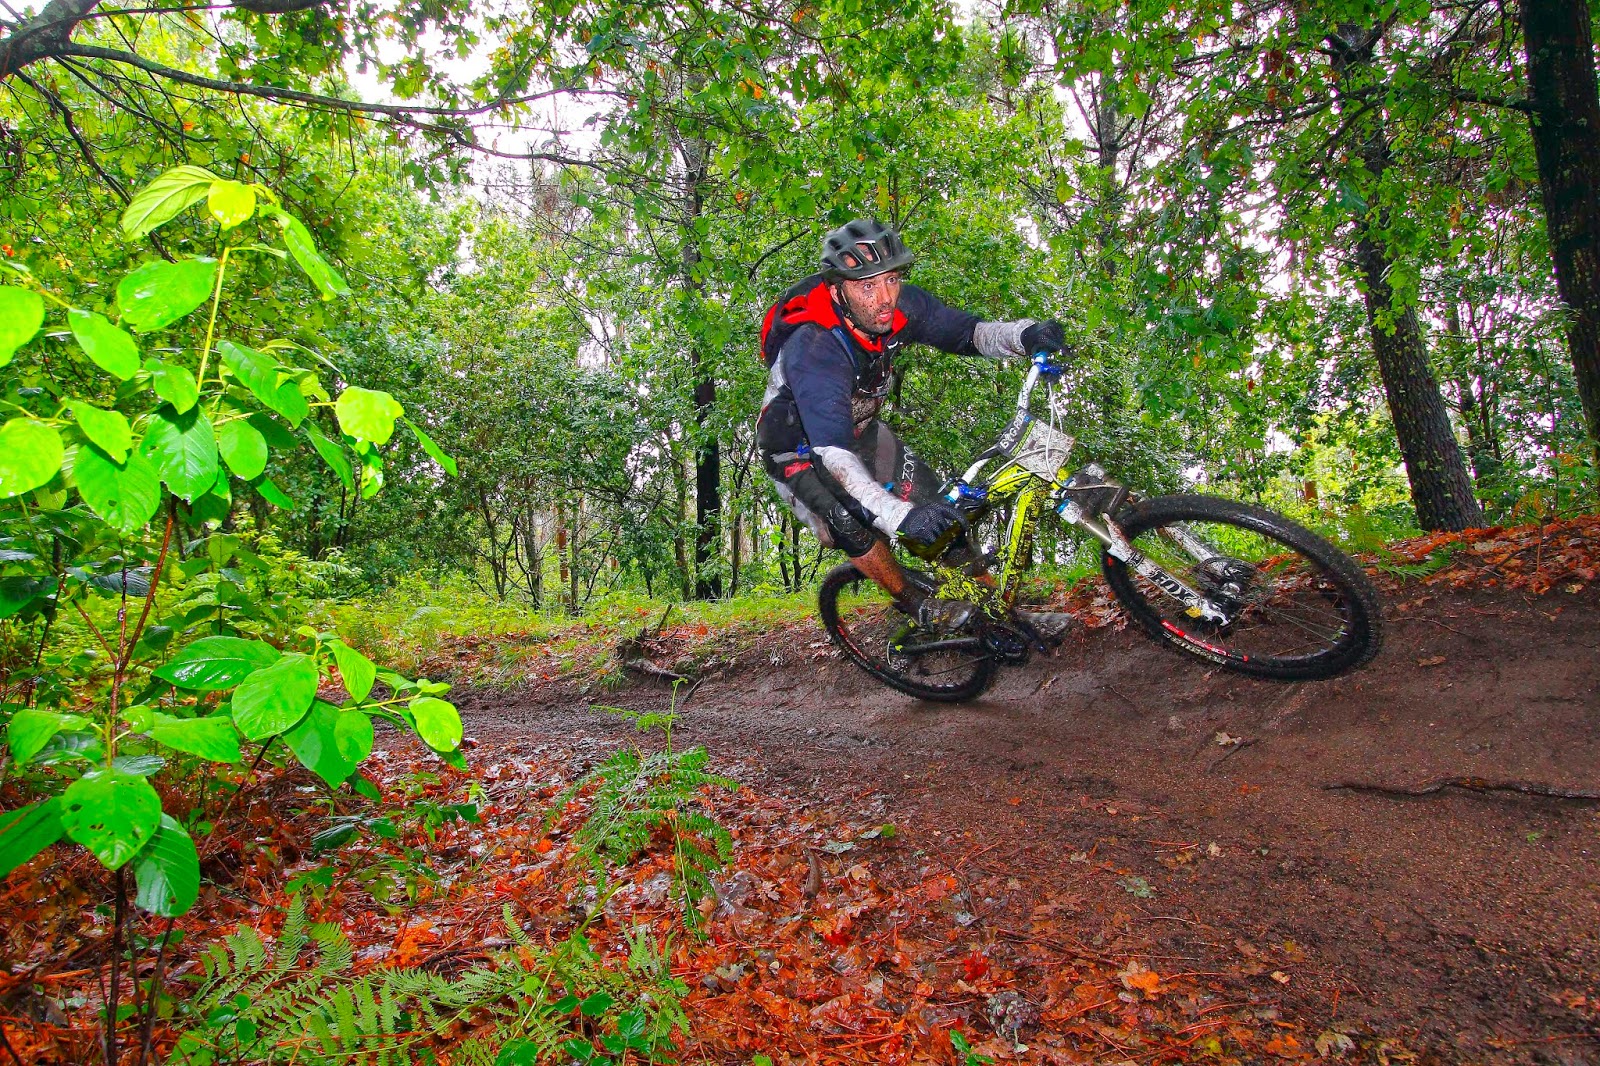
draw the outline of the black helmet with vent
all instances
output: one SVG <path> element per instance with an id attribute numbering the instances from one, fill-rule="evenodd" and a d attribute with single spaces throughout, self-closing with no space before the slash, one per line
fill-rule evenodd
<path id="1" fill-rule="evenodd" d="M 821 273 L 827 281 L 859 280 L 910 267 L 914 258 L 893 228 L 871 219 L 856 219 L 829 233 L 822 242 Z"/>

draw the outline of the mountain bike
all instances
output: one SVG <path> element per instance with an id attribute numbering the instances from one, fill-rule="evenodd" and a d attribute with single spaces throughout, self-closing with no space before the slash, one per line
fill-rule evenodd
<path id="1" fill-rule="evenodd" d="M 995 443 L 945 487 L 945 496 L 963 515 L 969 528 L 964 542 L 922 565 L 906 565 L 907 577 L 929 596 L 973 605 L 956 625 L 923 624 L 901 610 L 884 590 L 847 563 L 830 570 L 819 591 L 820 615 L 826 631 L 851 660 L 881 682 L 921 699 L 956 702 L 981 695 L 1004 665 L 1022 663 L 1049 644 L 1016 606 L 1041 522 L 1051 517 L 1084 532 L 1100 545 L 1100 569 L 1113 595 L 1142 632 L 1180 652 L 1239 674 L 1286 682 L 1326 679 L 1354 670 L 1373 659 L 1382 644 L 1378 596 L 1360 566 L 1323 538 L 1266 508 L 1218 497 L 1184 494 L 1144 497 L 1108 477 L 1097 462 L 1069 471 L 1074 441 L 1060 426 L 1062 367 L 1041 354 L 1034 357 L 1018 397 L 1015 415 Z M 1044 383 L 1049 416 L 1032 414 L 1033 393 Z"/>

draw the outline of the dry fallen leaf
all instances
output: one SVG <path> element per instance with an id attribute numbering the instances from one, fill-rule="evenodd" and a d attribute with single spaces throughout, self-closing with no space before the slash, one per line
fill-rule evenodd
<path id="1" fill-rule="evenodd" d="M 1417 666 L 1422 667 L 1431 667 L 1440 665 L 1446 662 L 1446 656 L 1440 655 L 1438 656 L 1424 658 L 1417 660 Z"/>

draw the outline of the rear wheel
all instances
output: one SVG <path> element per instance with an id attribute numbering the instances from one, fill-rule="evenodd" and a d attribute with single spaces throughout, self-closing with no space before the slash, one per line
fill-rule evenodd
<path id="1" fill-rule="evenodd" d="M 1229 500 L 1181 495 L 1154 498 L 1123 509 L 1115 520 L 1133 548 L 1225 612 L 1226 620 L 1207 619 L 1109 553 L 1102 555 L 1102 570 L 1112 591 L 1147 633 L 1179 650 L 1243 674 L 1288 681 L 1330 678 L 1361 666 L 1377 655 L 1381 642 L 1378 598 L 1368 579 L 1355 562 L 1319 536 L 1271 511 Z M 1220 555 L 1207 559 L 1193 552 L 1194 537 Z"/>
<path id="2" fill-rule="evenodd" d="M 998 664 L 977 637 L 962 633 L 943 634 L 920 626 L 896 606 L 888 593 L 848 563 L 834 568 L 825 578 L 819 592 L 820 615 L 825 629 L 851 660 L 879 680 L 908 695 L 932 701 L 959 702 L 978 696 L 991 684 Z"/>

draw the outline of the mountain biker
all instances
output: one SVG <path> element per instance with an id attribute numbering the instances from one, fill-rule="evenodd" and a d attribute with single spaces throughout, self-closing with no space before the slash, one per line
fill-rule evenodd
<path id="1" fill-rule="evenodd" d="M 762 329 L 762 355 L 771 369 L 756 432 L 765 467 L 784 503 L 828 546 L 842 549 L 857 568 L 889 593 L 900 608 L 926 624 L 957 626 L 970 614 L 970 604 L 928 600 L 897 565 L 885 538 L 897 537 L 917 554 L 936 556 L 964 533 L 961 513 L 941 496 L 938 476 L 877 417 L 889 390 L 895 356 L 906 343 L 925 343 L 949 353 L 1008 359 L 1064 348 L 1064 328 L 1054 320 L 987 321 L 948 306 L 926 291 L 902 281 L 914 258 L 893 228 L 871 219 L 857 219 L 829 233 L 822 243 L 820 270 L 789 288 L 767 313 Z"/>

